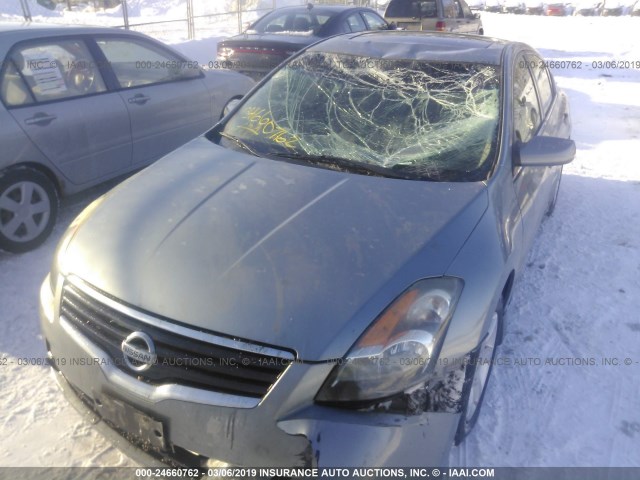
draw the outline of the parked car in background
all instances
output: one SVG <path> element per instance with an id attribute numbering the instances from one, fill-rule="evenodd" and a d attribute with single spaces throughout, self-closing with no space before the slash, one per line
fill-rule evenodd
<path id="1" fill-rule="evenodd" d="M 500 0 L 486 0 L 485 9 L 485 11 L 496 13 L 502 13 L 503 11 L 503 2 Z"/>
<path id="2" fill-rule="evenodd" d="M 556 206 L 563 165 L 575 157 L 568 100 L 537 52 L 526 45 L 477 36 L 400 31 L 350 33 L 318 42 L 292 57 L 269 75 L 214 128 L 93 202 L 71 225 L 59 244 L 50 273 L 41 286 L 41 326 L 52 368 L 67 398 L 119 447 L 145 465 L 159 460 L 177 467 L 245 466 L 332 467 L 447 466 L 451 442 L 461 443 L 477 421 L 513 285 L 524 268 L 542 220 Z"/>
<path id="3" fill-rule="evenodd" d="M 386 30 L 391 27 L 375 10 L 368 8 L 333 5 L 309 5 L 286 7 L 274 10 L 260 18 L 243 33 L 218 43 L 217 52 L 217 59 L 225 67 L 245 74 L 257 80 L 263 77 L 284 60 L 301 49 L 321 39 L 338 34 L 374 30 Z"/>
<path id="4" fill-rule="evenodd" d="M 608 0 L 610 1 L 605 1 L 603 6 L 601 16 L 620 16 L 624 14 L 626 9 L 626 5 L 619 1 L 615 0 Z"/>
<path id="5" fill-rule="evenodd" d="M 504 13 L 522 14 L 526 13 L 527 9 L 525 2 L 522 0 L 506 0 L 503 6 Z"/>
<path id="6" fill-rule="evenodd" d="M 533 15 L 545 15 L 546 11 L 546 4 L 539 0 L 526 0 L 525 3 L 526 10 L 526 14 Z"/>
<path id="7" fill-rule="evenodd" d="M 566 4 L 562 3 L 556 3 L 547 5 L 546 10 L 546 16 L 566 16 L 572 14 L 569 8 Z"/>
<path id="8" fill-rule="evenodd" d="M 483 35 L 484 31 L 480 15 L 471 11 L 465 0 L 391 0 L 386 9 L 384 17 L 389 22 L 393 22 L 399 29 L 415 31 L 433 31 Z"/>
<path id="9" fill-rule="evenodd" d="M 586 2 L 582 2 L 578 3 L 575 10 L 574 15 L 587 16 L 598 16 L 602 14 L 602 9 L 605 2 L 594 2 L 587 0 Z"/>
<path id="10" fill-rule="evenodd" d="M 467 4 L 472 11 L 483 11 L 485 8 L 485 0 L 470 0 Z"/>
<path id="11" fill-rule="evenodd" d="M 37 0 L 37 3 L 42 6 L 51 10 L 55 10 L 59 5 L 63 8 L 72 9 L 75 7 L 85 7 L 89 3 L 85 0 Z M 112 8 L 122 4 L 121 0 L 92 0 L 91 4 L 95 8 Z"/>
<path id="12" fill-rule="evenodd" d="M 38 246 L 47 238 L 55 222 L 59 197 L 77 192 L 147 165 L 206 130 L 219 119 L 227 103 L 245 94 L 253 84 L 252 80 L 236 73 L 223 71 L 206 71 L 174 50 L 142 34 L 105 28 L 13 25 L 0 25 L 0 126 L 0 248 L 12 252 L 23 252 Z"/>

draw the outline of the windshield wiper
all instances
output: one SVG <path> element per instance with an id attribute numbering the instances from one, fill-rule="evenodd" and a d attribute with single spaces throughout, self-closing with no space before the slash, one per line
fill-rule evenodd
<path id="1" fill-rule="evenodd" d="M 240 139 L 234 136 L 228 134 L 221 131 L 217 133 L 222 137 L 232 141 L 245 150 L 251 154 L 258 157 L 258 156 L 261 156 L 257 153 L 249 146 L 243 141 Z"/>
<path id="2" fill-rule="evenodd" d="M 408 175 L 393 171 L 387 168 L 367 163 L 324 154 L 318 155 L 298 153 L 286 153 L 270 153 L 267 155 L 292 160 L 300 164 L 306 164 L 321 165 L 341 171 L 392 178 L 403 179 L 415 179 L 415 175 Z"/>

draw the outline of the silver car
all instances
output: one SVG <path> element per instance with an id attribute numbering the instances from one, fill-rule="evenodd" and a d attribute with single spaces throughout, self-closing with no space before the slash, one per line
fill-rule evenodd
<path id="1" fill-rule="evenodd" d="M 480 14 L 474 13 L 464 0 L 390 0 L 384 15 L 385 20 L 399 29 L 421 31 L 432 31 L 484 35 L 484 30 Z"/>
<path id="2" fill-rule="evenodd" d="M 446 466 L 451 443 L 462 441 L 476 423 L 496 348 L 503 335 L 505 309 L 543 218 L 555 208 L 563 165 L 574 158 L 569 105 L 538 53 L 528 46 L 484 37 L 397 31 L 336 36 L 304 49 L 271 73 L 214 128 L 92 203 L 72 224 L 58 246 L 51 272 L 41 286 L 41 326 L 55 375 L 71 403 L 97 420 L 96 426 L 128 454 L 142 462 L 203 467 L 225 464 L 240 466 Z"/>
<path id="3" fill-rule="evenodd" d="M 240 98 L 253 85 L 253 81 L 239 74 L 225 71 L 206 72 L 177 52 L 141 34 L 105 28 L 42 27 L 5 24 L 0 27 L 0 146 L 0 248 L 13 252 L 24 252 L 41 244 L 49 235 L 56 218 L 59 197 L 74 193 L 146 165 L 207 130 L 220 118 L 224 108 L 230 100 Z"/>

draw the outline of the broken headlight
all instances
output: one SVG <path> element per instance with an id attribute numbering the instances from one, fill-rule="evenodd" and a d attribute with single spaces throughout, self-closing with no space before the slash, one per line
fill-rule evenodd
<path id="1" fill-rule="evenodd" d="M 371 325 L 358 340 L 338 365 L 334 368 L 316 396 L 316 401 L 323 403 L 335 403 L 350 402 L 356 404 L 367 403 L 396 395 L 424 381 L 434 368 L 448 324 L 463 287 L 462 279 L 450 277 L 441 277 L 422 280 L 414 284 L 394 301 Z"/>

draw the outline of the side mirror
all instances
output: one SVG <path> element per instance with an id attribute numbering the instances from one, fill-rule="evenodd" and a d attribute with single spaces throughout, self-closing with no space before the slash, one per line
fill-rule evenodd
<path id="1" fill-rule="evenodd" d="M 481 17 L 482 16 L 478 13 L 474 13 L 473 16 L 474 19 L 480 19 Z"/>
<path id="2" fill-rule="evenodd" d="M 388 24 L 387 27 L 388 30 L 396 30 L 397 28 L 397 24 L 394 22 L 392 22 Z"/>
<path id="3" fill-rule="evenodd" d="M 536 136 L 526 143 L 517 145 L 516 148 L 514 162 L 515 165 L 533 167 L 540 166 L 557 166 L 569 163 L 574 159 L 576 151 L 575 142 L 569 139 L 545 136 Z"/>

